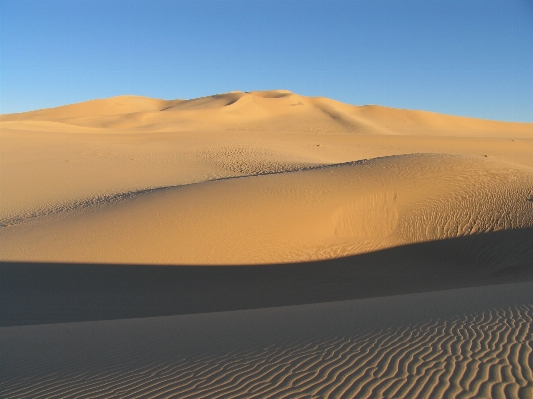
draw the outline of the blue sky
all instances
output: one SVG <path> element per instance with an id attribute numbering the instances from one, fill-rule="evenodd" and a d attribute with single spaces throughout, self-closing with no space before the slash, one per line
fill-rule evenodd
<path id="1" fill-rule="evenodd" d="M 509 121 L 533 121 L 533 0 L 349 0 L 345 1 L 325 0 L 90 0 L 0 0 L 0 113 L 11 113 L 124 94 L 131 94 L 168 99 L 197 97 L 234 90 L 288 89 L 303 95 L 322 96 L 357 105 L 374 104 Z"/>

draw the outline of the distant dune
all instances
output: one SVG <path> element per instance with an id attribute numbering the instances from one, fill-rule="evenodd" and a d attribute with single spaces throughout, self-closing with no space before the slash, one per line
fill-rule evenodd
<path id="1" fill-rule="evenodd" d="M 0 381 L 1 397 L 64 397 L 75 396 L 156 397 L 175 394 L 184 397 L 361 397 L 384 398 L 423 397 L 531 398 L 533 385 L 530 282 L 533 278 L 533 123 L 500 122 L 371 105 L 355 106 L 320 97 L 306 97 L 284 90 L 233 92 L 188 100 L 162 100 L 127 95 L 0 117 L 0 344 L 10 349 L 0 359 L 12 366 Z M 244 332 L 264 316 L 276 327 L 262 326 L 255 344 L 220 343 L 193 351 L 194 322 L 227 332 L 232 322 Z M 463 298 L 476 298 L 476 308 L 445 308 L 452 295 L 433 291 L 461 288 Z M 377 305 L 385 296 L 401 295 L 396 315 Z M 156 342 L 142 343 L 137 364 L 135 358 L 137 341 L 130 327 L 143 336 L 157 336 Z M 87 354 L 89 347 L 95 354 L 94 360 L 72 360 L 70 353 Z M 366 306 L 378 313 L 352 323 Z M 292 313 L 302 324 L 283 331 Z M 357 299 L 362 302 L 335 306 L 324 302 Z M 473 287 L 506 283 L 505 290 Z M 439 304 L 433 317 L 429 303 Z M 337 327 L 319 324 L 327 318 Z M 61 341 L 72 349 L 56 349 Z"/>
<path id="2" fill-rule="evenodd" d="M 422 111 L 403 110 L 373 105 L 355 106 L 322 97 L 306 97 L 285 90 L 250 92 L 234 92 L 188 100 L 162 100 L 133 96 L 123 96 L 86 102 L 54 108 L 1 116 L 0 121 L 53 121 L 78 126 L 119 129 L 131 129 L 146 132 L 205 130 L 239 131 L 325 133 L 349 132 L 364 134 L 414 134 L 434 136 L 462 135 L 484 137 L 531 137 L 531 123 L 515 123 L 492 121 L 446 115 Z"/>

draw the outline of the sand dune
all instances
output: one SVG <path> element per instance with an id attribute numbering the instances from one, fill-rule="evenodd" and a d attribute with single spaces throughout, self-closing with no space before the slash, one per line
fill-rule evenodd
<path id="1" fill-rule="evenodd" d="M 398 245 L 442 239 L 508 229 L 533 227 L 533 203 L 527 199 L 533 183 L 533 169 L 508 163 L 480 158 L 424 154 L 415 154 L 383 158 L 292 172 L 234 179 L 227 179 L 184 186 L 158 188 L 148 191 L 135 192 L 53 210 L 41 216 L 5 219 L 0 234 L 3 243 L 0 254 L 5 260 L 181 264 L 246 264 L 279 263 L 333 258 L 362 253 Z"/>
<path id="2" fill-rule="evenodd" d="M 131 96 L 124 96 L 92 101 L 43 110 L 0 116 L 0 121 L 54 121 L 77 126 L 119 129 L 132 129 L 149 132 L 202 130 L 207 131 L 275 131 L 313 133 L 329 133 L 348 132 L 355 133 L 457 136 L 531 138 L 531 123 L 515 123 L 492 121 L 438 114 L 429 112 L 395 109 L 375 105 L 367 106 L 353 106 L 322 97 L 306 97 L 284 90 L 251 92 L 233 92 L 189 100 L 161 100 Z"/>
<path id="3" fill-rule="evenodd" d="M 123 96 L 0 117 L 0 364 L 0 397 L 341 397 L 398 398 L 419 397 L 526 398 L 533 397 L 532 324 L 533 234 L 533 123 L 508 123 L 371 105 L 355 106 L 320 97 L 306 97 L 286 90 L 233 92 L 187 100 L 167 100 Z"/>
<path id="4" fill-rule="evenodd" d="M 138 112 L 145 112 L 158 110 L 163 107 L 168 106 L 168 101 L 149 98 L 138 96 L 120 96 L 107 99 L 100 99 L 52 108 L 1 116 L 1 120 L 48 121 L 74 117 L 97 116 L 126 114 Z"/>
<path id="5" fill-rule="evenodd" d="M 438 153 L 489 157 L 533 167 L 533 124 L 504 123 L 374 106 L 357 107 L 322 98 L 311 98 L 284 91 L 230 93 L 189 100 L 159 100 L 128 96 L 92 101 L 50 109 L 0 116 L 0 169 L 2 182 L 0 218 L 45 211 L 98 197 L 165 186 L 173 186 L 227 177 L 259 174 L 275 171 L 289 171 L 304 167 L 340 163 L 385 156 L 415 153 Z"/>
<path id="6" fill-rule="evenodd" d="M 0 394 L 6 398 L 43 397 L 99 397 L 262 398 L 266 397 L 339 398 L 433 398 L 441 397 L 498 398 L 529 398 L 533 393 L 531 331 L 533 306 L 531 295 L 532 283 L 517 284 L 313 305 L 196 315 L 4 328 L 0 330 L 5 370 L 0 385 Z"/>

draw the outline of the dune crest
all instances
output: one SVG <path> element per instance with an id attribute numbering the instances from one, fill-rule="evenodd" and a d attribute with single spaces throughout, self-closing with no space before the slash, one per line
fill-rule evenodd
<path id="1" fill-rule="evenodd" d="M 25 223 L 23 218 L 0 230 L 3 246 L 0 253 L 5 260 L 178 264 L 254 264 L 305 261 L 352 255 L 394 246 L 508 229 L 533 228 L 533 203 L 526 199 L 533 182 L 533 170 L 513 164 L 481 158 L 432 154 L 411 154 L 316 168 L 293 172 L 215 181 L 148 191 L 139 195 L 127 196 L 117 202 L 96 204 L 70 213 L 38 217 Z M 335 255 L 317 249 L 336 248 Z"/>

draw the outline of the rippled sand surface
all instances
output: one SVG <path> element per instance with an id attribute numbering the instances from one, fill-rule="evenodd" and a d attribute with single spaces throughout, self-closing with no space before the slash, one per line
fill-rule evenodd
<path id="1" fill-rule="evenodd" d="M 0 396 L 7 398 L 47 397 L 70 398 L 139 398 L 206 398 L 438 398 L 531 398 L 533 392 L 533 283 L 514 284 L 299 306 L 166 317 L 2 328 L 0 334 L 3 350 L 3 375 L 0 387 Z"/>

